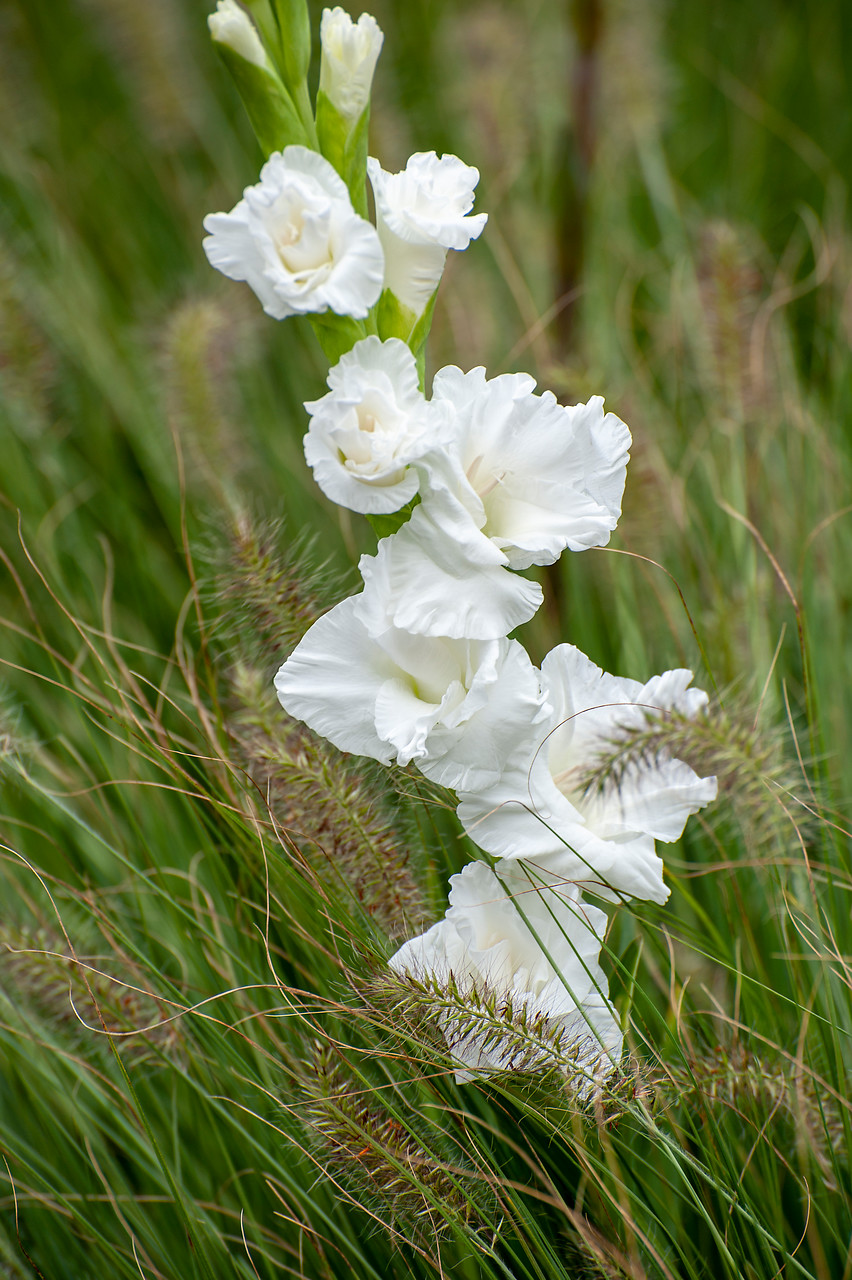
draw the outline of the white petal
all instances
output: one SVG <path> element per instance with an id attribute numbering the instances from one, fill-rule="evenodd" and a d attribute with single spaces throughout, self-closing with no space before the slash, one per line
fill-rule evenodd
<path id="1" fill-rule="evenodd" d="M 312 469 L 315 480 L 321 490 L 331 501 L 350 510 L 369 515 L 392 514 L 408 504 L 418 492 L 419 475 L 413 467 L 404 465 L 400 468 L 401 474 L 397 480 L 389 479 L 387 474 L 374 480 L 351 474 L 341 463 L 339 452 L 331 447 L 328 440 L 314 433 L 306 436 L 304 442 L 306 460 Z"/>
<path id="2" fill-rule="evenodd" d="M 479 171 L 451 155 L 438 157 L 434 151 L 411 155 L 404 170 L 396 174 L 386 174 L 372 157 L 368 161 L 368 170 L 376 200 L 377 214 L 395 235 L 412 243 L 433 244 L 446 249 L 464 250 L 482 232 L 488 215 L 468 215 L 474 200 L 474 191 L 479 179 Z"/>
<path id="3" fill-rule="evenodd" d="M 385 255 L 385 284 L 405 306 L 420 316 L 440 282 L 447 249 L 463 250 L 480 234 L 487 220 L 487 215 L 469 215 L 480 173 L 450 154 L 439 158 L 434 152 L 417 153 L 410 158 L 405 169 L 396 174 L 386 173 L 375 159 L 369 158 L 367 164 L 375 199 L 377 224 Z"/>
<path id="4" fill-rule="evenodd" d="M 618 787 L 606 801 L 607 819 L 615 826 L 615 814 L 620 812 L 620 824 L 624 830 L 646 832 L 667 843 L 679 839 L 689 816 L 697 812 L 715 799 L 717 794 L 717 781 L 715 777 L 700 778 L 685 762 L 674 759 L 658 760 L 654 767 L 637 767 L 626 771 Z"/>
<path id="5" fill-rule="evenodd" d="M 550 711 L 528 734 L 519 736 L 516 749 L 495 786 L 460 795 L 459 817 L 474 841 L 495 856 L 526 859 L 545 870 L 604 897 L 635 896 L 662 902 L 669 895 L 662 878 L 663 866 L 654 849 L 654 838 L 677 839 L 687 817 L 715 797 L 715 779 L 699 779 L 687 765 L 658 752 L 651 761 L 636 761 L 623 771 L 618 783 L 584 792 L 583 778 L 600 754 L 609 755 L 626 729 L 646 726 L 649 712 L 671 708 L 692 716 L 707 702 L 703 692 L 690 689 L 691 671 L 669 671 L 643 684 L 604 672 L 572 645 L 559 645 L 546 658 L 541 668 L 542 690 Z"/>
<path id="6" fill-rule="evenodd" d="M 340 218 L 332 245 L 333 267 L 322 291 L 327 307 L 337 314 L 358 319 L 365 317 L 381 293 L 384 276 L 384 254 L 376 230 L 370 223 L 347 210 Z"/>
<path id="7" fill-rule="evenodd" d="M 613 414 L 603 415 L 601 397 L 594 397 L 588 404 L 566 408 L 558 404 L 551 393 L 533 394 L 534 382 L 528 375 L 503 375 L 487 380 L 481 368 L 464 375 L 454 366 L 435 374 L 432 402 L 445 401 L 454 408 L 453 441 L 465 479 L 478 498 L 483 511 L 482 531 L 502 549 L 513 569 L 554 562 L 564 549 L 579 550 L 606 543 L 619 518 L 631 433 Z"/>
<path id="8" fill-rule="evenodd" d="M 296 144 L 284 148 L 283 152 L 271 154 L 260 171 L 261 187 L 268 183 L 277 192 L 297 173 L 309 177 L 329 196 L 351 206 L 351 202 L 346 185 L 331 163 L 315 150 Z"/>
<path id="9" fill-rule="evenodd" d="M 675 711 L 684 716 L 695 717 L 708 702 L 705 692 L 688 688 L 693 672 L 680 668 L 655 676 L 645 684 L 605 673 L 573 646 L 560 645 L 542 663 L 542 679 L 545 690 L 565 724 L 553 735 L 550 760 L 561 747 L 560 736 L 570 737 L 570 750 L 576 761 L 588 768 L 597 753 L 610 754 L 626 731 L 644 729 L 657 711 Z M 587 810 L 595 825 L 616 834 L 642 832 L 666 841 L 678 839 L 688 817 L 716 798 L 716 778 L 699 778 L 688 765 L 658 752 L 652 761 L 643 761 L 623 770 L 617 787 L 607 788 Z"/>
<path id="10" fill-rule="evenodd" d="M 361 115 L 368 103 L 376 63 L 383 44 L 383 34 L 376 21 L 370 14 L 362 13 L 356 24 L 340 6 L 323 10 L 320 27 L 322 55 L 320 73 L 320 87 L 340 113 L 354 121 Z"/>
<path id="11" fill-rule="evenodd" d="M 545 767 L 534 763 L 525 769 L 507 770 L 497 785 L 474 793 L 459 793 L 458 817 L 473 842 L 497 858 L 522 859 L 540 873 L 557 877 L 560 882 L 612 902 L 634 897 L 665 903 L 670 891 L 663 881 L 663 863 L 655 852 L 653 838 L 645 833 L 622 839 L 600 837 L 588 828 L 581 814 L 554 786 Z"/>
<path id="12" fill-rule="evenodd" d="M 263 68 L 269 68 L 269 63 L 257 31 L 246 12 L 233 0 L 218 0 L 216 12 L 208 16 L 208 26 L 213 40 L 228 47 L 248 62 Z"/>
<path id="13" fill-rule="evenodd" d="M 406 344 L 394 338 L 383 342 L 373 335 L 357 343 L 328 373 L 329 394 L 305 405 L 312 418 L 304 444 L 306 458 L 321 489 L 329 498 L 350 509 L 371 514 L 396 512 L 413 498 L 419 487 L 419 474 L 411 464 L 441 436 L 446 416 L 445 406 L 431 406 L 419 390 L 415 358 Z"/>
<path id="14" fill-rule="evenodd" d="M 391 967 L 421 980 L 430 975 L 444 987 L 452 976 L 460 988 L 497 998 L 498 1009 L 511 1003 L 516 1012 L 523 1009 L 530 1018 L 546 1017 L 566 1048 L 578 1044 L 577 1075 L 571 1083 L 583 1092 L 588 1086 L 583 1077 L 614 1061 L 621 1050 L 620 1030 L 608 1000 L 606 979 L 599 962 L 600 943 L 606 924 L 605 916 L 575 894 L 565 894 L 537 885 L 521 866 L 501 863 L 494 874 L 484 863 L 474 861 L 453 877 L 445 919 L 402 947 L 390 961 Z M 437 1017 L 459 1069 L 457 1080 L 471 1079 L 472 1073 L 508 1069 L 515 1061 L 511 1033 L 501 1040 L 488 1030 L 465 1029 L 450 1012 Z M 539 1055 L 543 1066 L 549 1059 L 545 1050 Z"/>
<path id="15" fill-rule="evenodd" d="M 502 637 L 533 616 L 544 598 L 540 586 L 505 569 L 505 558 L 489 539 L 482 537 L 461 503 L 449 501 L 440 508 L 417 506 L 405 527 L 379 543 L 376 557 L 362 557 L 359 568 L 366 582 L 381 584 L 381 595 L 389 611 L 386 619 L 375 619 L 361 613 L 366 626 L 375 629 L 389 623 L 419 634 L 488 639 Z"/>
<path id="16" fill-rule="evenodd" d="M 407 344 L 398 339 L 392 338 L 384 341 L 373 335 L 360 341 L 330 369 L 327 381 L 331 391 L 345 397 L 362 390 L 365 373 L 383 374 L 399 403 L 412 411 L 418 410 L 426 400 L 420 390 L 415 358 Z"/>
<path id="17" fill-rule="evenodd" d="M 356 597 L 351 597 L 337 605 L 314 624 L 275 676 L 275 686 L 279 700 L 287 712 L 344 751 L 370 756 L 387 765 L 396 757 L 393 748 L 378 736 L 374 723 L 374 710 L 379 691 L 394 671 L 385 656 L 357 620 L 354 609 Z"/>
<path id="18" fill-rule="evenodd" d="M 466 949 L 454 927 L 442 919 L 421 935 L 406 941 L 388 961 L 389 967 L 399 974 L 408 974 L 420 982 L 433 976 L 441 984 L 447 983 L 451 974 L 459 981 L 463 981 L 468 975 L 470 967 Z"/>
<path id="19" fill-rule="evenodd" d="M 246 282 L 261 301 L 264 311 L 276 319 L 283 319 L 294 312 L 278 295 L 266 277 L 263 238 L 250 226 L 247 203 L 242 199 L 230 214 L 216 213 L 206 215 L 203 221 L 204 228 L 210 233 L 201 243 L 210 264 L 230 279 Z"/>
<path id="20" fill-rule="evenodd" d="M 377 229 L 384 256 L 384 287 L 393 293 L 399 302 L 417 317 L 423 314 L 441 281 L 445 265 L 447 250 L 436 244 L 413 242 L 394 235 L 385 222 L 379 219 Z"/>
<path id="21" fill-rule="evenodd" d="M 470 790 L 490 786 L 498 780 L 516 744 L 518 736 L 545 713 L 538 674 L 519 642 L 502 640 L 491 679 L 483 690 L 475 676 L 466 703 L 468 718 L 458 726 L 438 722 L 430 735 L 428 756 L 418 761 L 418 766 L 425 776 L 443 786 L 459 790 Z M 471 713 L 470 706 L 477 694 L 482 694 L 482 706 Z"/>
<path id="22" fill-rule="evenodd" d="M 203 245 L 211 263 L 231 278 L 247 280 L 268 313 L 276 318 L 331 309 L 342 315 L 363 318 L 380 294 L 383 275 L 383 255 L 376 228 L 355 213 L 345 184 L 328 161 L 316 152 L 294 145 L 271 155 L 262 168 L 259 183 L 245 189 L 242 199 L 230 214 L 208 215 L 204 227 L 211 233 Z"/>

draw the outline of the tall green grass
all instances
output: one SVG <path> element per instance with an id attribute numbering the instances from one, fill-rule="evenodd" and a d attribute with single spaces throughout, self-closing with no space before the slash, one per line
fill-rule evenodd
<path id="1" fill-rule="evenodd" d="M 267 321 L 250 295 L 210 271 L 199 248 L 203 213 L 232 205 L 262 159 L 205 35 L 206 4 L 160 0 L 9 0 L 0 15 L 0 328 L 3 848 L 0 934 L 0 1274 L 15 1277 L 427 1276 L 852 1278 L 849 1080 L 852 1024 L 850 903 L 852 442 L 848 90 L 852 38 L 841 0 L 809 6 L 641 4 L 382 3 L 373 10 L 386 33 L 373 110 L 374 147 L 393 169 L 414 149 L 454 150 L 483 171 L 477 205 L 492 215 L 483 240 L 450 263 L 436 311 L 430 362 L 532 370 L 568 402 L 602 391 L 635 434 L 623 516 L 614 544 L 547 571 L 547 607 L 522 633 L 534 657 L 567 638 L 608 669 L 640 678 L 683 662 L 716 696 L 708 737 L 686 744 L 719 770 L 720 800 L 666 856 L 673 896 L 667 908 L 614 913 L 604 956 L 634 1056 L 590 1110 L 569 1096 L 560 1071 L 456 1085 L 446 1049 L 417 992 L 390 983 L 383 961 L 398 941 L 443 911 L 446 878 L 470 856 L 443 795 L 408 773 L 388 777 L 309 738 L 278 711 L 269 683 L 282 654 L 316 614 L 349 590 L 370 530 L 321 499 L 301 458 L 302 400 L 321 394 L 325 369 L 308 328 Z"/>

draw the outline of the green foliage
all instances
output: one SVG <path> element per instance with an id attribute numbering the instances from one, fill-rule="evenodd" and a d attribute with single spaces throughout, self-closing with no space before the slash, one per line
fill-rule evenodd
<path id="1" fill-rule="evenodd" d="M 482 994 L 442 992 L 444 1018 L 479 1018 L 484 1036 L 519 1036 L 518 1054 L 552 1053 L 551 1070 L 457 1083 L 432 993 L 389 979 L 384 962 L 398 936 L 442 912 L 446 877 L 470 855 L 440 795 L 407 775 L 387 777 L 333 751 L 278 713 L 269 684 L 277 664 L 315 618 L 348 590 L 371 529 L 323 502 L 302 461 L 303 401 L 321 394 L 325 368 L 309 324 L 268 321 L 249 292 L 209 271 L 200 249 L 202 214 L 232 206 L 261 159 L 239 100 L 210 47 L 201 0 L 10 0 L 0 18 L 0 104 L 11 127 L 0 138 L 0 332 L 3 917 L 0 937 L 0 1272 L 11 1277 L 423 1277 L 835 1278 L 849 1275 L 852 1004 L 848 795 L 852 794 L 850 586 L 852 469 L 848 182 L 852 159 L 845 72 L 852 58 L 843 4 L 669 5 L 602 0 L 569 6 L 381 0 L 375 15 L 387 35 L 372 105 L 372 150 L 393 170 L 415 149 L 453 150 L 483 172 L 476 203 L 491 214 L 486 235 L 450 266 L 433 313 L 431 364 L 531 368 L 568 402 L 602 392 L 635 434 L 623 518 L 611 549 L 568 557 L 548 574 L 548 605 L 522 635 L 535 657 L 568 638 L 608 669 L 639 678 L 679 663 L 696 667 L 696 684 L 727 691 L 702 722 L 656 721 L 591 762 L 583 785 L 613 785 L 636 756 L 671 748 L 721 778 L 721 801 L 665 855 L 673 893 L 667 908 L 614 913 L 604 954 L 634 1063 L 578 1101 L 569 1050 Z"/>

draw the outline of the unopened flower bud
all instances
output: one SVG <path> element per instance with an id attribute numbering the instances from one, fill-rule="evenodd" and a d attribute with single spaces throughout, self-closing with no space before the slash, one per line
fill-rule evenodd
<path id="1" fill-rule="evenodd" d="M 256 29 L 246 12 L 233 0 L 218 0 L 216 12 L 209 15 L 208 24 L 214 42 L 225 46 L 246 61 L 260 67 L 268 68 L 269 64 L 267 56 Z"/>
<path id="2" fill-rule="evenodd" d="M 341 115 L 353 121 L 361 115 L 369 101 L 374 71 L 383 42 L 384 36 L 375 19 L 370 15 L 363 12 L 356 23 L 340 6 L 323 11 L 320 30 L 322 49 L 320 88 Z"/>

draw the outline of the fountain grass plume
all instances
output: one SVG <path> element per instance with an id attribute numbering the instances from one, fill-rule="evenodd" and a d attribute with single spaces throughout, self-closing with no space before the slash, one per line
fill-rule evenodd
<path id="1" fill-rule="evenodd" d="M 299 850 L 316 873 L 344 885 L 356 903 L 388 936 L 397 937 L 423 919 L 425 907 L 406 833 L 398 829 L 388 805 L 388 787 L 378 784 L 368 764 L 344 755 L 284 713 L 275 697 L 270 671 L 339 594 L 338 580 L 316 558 L 313 542 L 300 537 L 288 543 L 281 522 L 259 520 L 239 511 L 231 522 L 227 542 L 213 553 L 214 570 L 210 587 L 213 642 L 223 653 L 220 682 L 226 732 L 276 825 Z"/>
<path id="2" fill-rule="evenodd" d="M 258 518 L 243 508 L 232 513 L 225 542 L 218 542 L 209 553 L 211 572 L 207 589 L 210 607 L 212 634 L 219 647 L 266 661 L 271 673 L 320 615 L 346 595 L 349 588 L 317 553 L 316 539 L 302 534 L 290 536 L 282 520 Z"/>
<path id="3" fill-rule="evenodd" d="M 483 1184 L 457 1151 L 445 1140 L 443 1157 L 436 1152 L 434 1124 L 427 1145 L 414 1130 L 417 1117 L 413 1108 L 400 1109 L 398 1096 L 393 1095 L 394 1112 L 380 1102 L 382 1097 L 348 1067 L 339 1049 L 323 1040 L 312 1043 L 301 1065 L 299 1081 L 304 1102 L 301 1112 L 309 1141 L 317 1149 L 330 1174 L 340 1178 L 346 1190 L 366 1208 L 376 1208 L 378 1221 L 386 1216 L 393 1234 L 411 1233 L 417 1238 L 431 1241 L 454 1226 L 475 1229 L 484 1225 L 479 1204 L 483 1201 Z M 495 1205 L 493 1195 L 486 1195 L 493 1216 Z"/>
<path id="4" fill-rule="evenodd" d="M 583 768 L 577 786 L 586 796 L 619 787 L 632 769 L 656 764 L 663 757 L 685 761 L 699 776 L 717 776 L 721 803 L 717 805 L 717 813 L 732 806 L 753 848 L 780 837 L 793 821 L 800 832 L 808 816 L 796 794 L 811 786 L 787 756 L 785 738 L 779 729 L 758 729 L 753 711 L 749 712 L 744 702 L 731 699 L 729 703 L 713 702 L 700 714 L 692 718 L 672 709 L 662 714 L 649 710 L 642 724 L 624 729 L 593 756 Z"/>
<path id="5" fill-rule="evenodd" d="M 319 876 L 346 885 L 357 903 L 388 937 L 398 937 L 419 926 L 425 914 L 425 905 L 406 834 L 395 827 L 388 809 L 386 791 L 369 776 L 369 766 L 363 768 L 283 713 L 263 672 L 240 663 L 229 670 L 228 731 L 278 827 L 295 844 Z"/>
<path id="6" fill-rule="evenodd" d="M 584 1108 L 591 1098 L 599 1102 L 620 1077 L 611 1060 L 604 1055 L 579 1014 L 576 1025 L 531 1010 L 504 989 L 493 989 L 483 982 L 459 982 L 452 973 L 444 981 L 429 972 L 417 977 L 389 972 L 376 977 L 365 990 L 366 998 L 382 1014 L 389 1027 L 403 1028 L 413 1043 L 454 1069 L 458 1066 L 454 1051 L 498 1052 L 506 1070 L 496 1073 L 489 1068 L 488 1075 L 536 1074 L 543 1089 L 554 1089 Z"/>
<path id="7" fill-rule="evenodd" d="M 728 1035 L 723 1042 L 667 1064 L 655 1082 L 661 1098 L 674 1102 L 677 1108 L 687 1108 L 694 1118 L 708 1112 L 718 1121 L 726 1111 L 758 1136 L 766 1128 L 776 1149 L 788 1153 L 802 1146 L 810 1153 L 828 1186 L 837 1189 L 834 1160 L 849 1169 L 843 1121 L 837 1102 L 822 1090 L 812 1069 L 798 1065 L 772 1051 L 758 1052 Z"/>
<path id="8" fill-rule="evenodd" d="M 58 1041 L 89 1060 L 109 1057 L 108 1033 L 116 1035 L 122 1056 L 128 1064 L 154 1063 L 165 1056 L 177 1063 L 181 1057 L 180 1022 L 170 1019 L 174 1009 L 158 1000 L 138 966 L 110 951 L 108 955 L 71 951 L 66 938 L 58 929 L 34 928 L 7 923 L 0 927 L 0 987 L 9 1006 L 3 1018 L 25 1023 L 29 1037 L 54 1044 Z"/>

